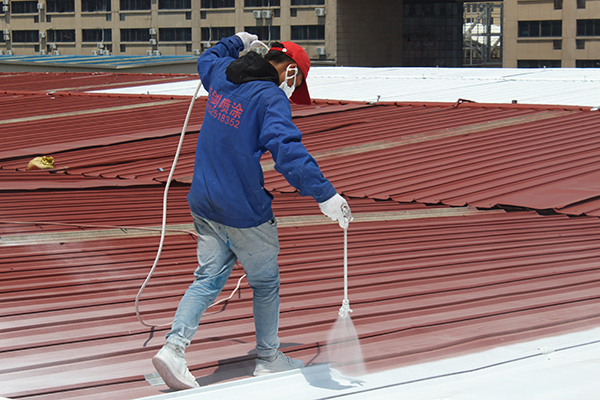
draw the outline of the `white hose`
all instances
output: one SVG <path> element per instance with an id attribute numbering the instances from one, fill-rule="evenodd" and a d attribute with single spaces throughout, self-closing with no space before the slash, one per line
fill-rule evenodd
<path id="1" fill-rule="evenodd" d="M 139 300 L 157 265 L 161 255 L 164 242 L 166 226 L 167 201 L 169 188 L 176 167 L 188 124 L 194 104 L 201 86 L 203 82 L 199 81 L 189 106 L 182 130 L 179 142 L 165 188 L 163 198 L 163 210 L 160 242 L 157 253 L 152 267 L 137 294 L 135 300 L 135 307 L 136 315 L 141 324 L 148 327 L 163 327 L 168 326 L 171 324 L 155 325 L 144 322 L 139 311 Z"/>

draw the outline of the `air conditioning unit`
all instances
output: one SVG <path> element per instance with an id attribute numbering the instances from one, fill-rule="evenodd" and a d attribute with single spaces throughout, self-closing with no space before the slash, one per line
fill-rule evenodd
<path id="1" fill-rule="evenodd" d="M 155 45 L 157 44 L 157 40 L 155 39 L 150 39 L 149 42 L 149 44 L 154 46 Z"/>
<path id="2" fill-rule="evenodd" d="M 96 56 L 98 55 L 98 51 L 96 50 L 92 50 L 91 54 L 93 55 L 91 56 Z"/>
<path id="3" fill-rule="evenodd" d="M 51 50 L 55 50 L 57 47 L 55 43 L 49 43 L 48 45 Z"/>
<path id="4" fill-rule="evenodd" d="M 253 13 L 254 18 L 257 19 L 261 19 L 262 17 L 262 11 L 260 10 L 254 10 Z"/>
<path id="5" fill-rule="evenodd" d="M 202 44 L 202 48 L 205 49 L 210 48 L 211 46 L 211 42 L 207 41 L 200 43 Z"/>
<path id="6" fill-rule="evenodd" d="M 3 34 L 7 35 L 10 34 L 10 30 L 8 29 L 4 29 L 3 32 Z"/>
<path id="7" fill-rule="evenodd" d="M 326 48 L 324 47 L 316 47 L 316 53 L 318 56 L 322 56 L 326 55 Z"/>
<path id="8" fill-rule="evenodd" d="M 151 56 L 152 54 L 152 50 L 146 50 L 146 54 L 147 56 Z"/>
<path id="9" fill-rule="evenodd" d="M 193 49 L 193 55 L 198 56 L 201 54 L 201 50 L 199 49 Z"/>
<path id="10" fill-rule="evenodd" d="M 10 35 L 5 34 L 4 33 L 3 38 L 5 41 L 9 41 L 10 39 Z"/>
<path id="11" fill-rule="evenodd" d="M 44 3 L 37 3 L 37 9 L 40 10 L 44 9 Z"/>
<path id="12" fill-rule="evenodd" d="M 97 44 L 97 48 L 99 49 L 103 49 L 104 48 L 104 44 L 102 42 L 98 42 Z"/>
<path id="13" fill-rule="evenodd" d="M 153 53 L 154 56 L 161 56 L 161 54 L 159 50 L 154 50 Z"/>
<path id="14" fill-rule="evenodd" d="M 5 13 L 9 11 L 9 6 L 7 5 L 3 5 L 2 8 L 3 12 L 5 12 Z"/>
<path id="15" fill-rule="evenodd" d="M 0 55 L 3 55 L 4 54 L 2 50 L 0 50 Z"/>
<path id="16" fill-rule="evenodd" d="M 110 56 L 110 54 L 111 54 L 109 50 L 106 49 L 102 51 L 102 55 L 106 56 Z"/>
<path id="17" fill-rule="evenodd" d="M 157 33 L 156 29 L 154 28 L 150 28 L 149 30 L 149 34 L 152 35 L 156 35 Z"/>
<path id="18" fill-rule="evenodd" d="M 262 18 L 268 19 L 272 17 L 272 13 L 271 10 L 262 10 Z"/>
<path id="19" fill-rule="evenodd" d="M 45 56 L 47 54 L 46 50 L 42 50 L 44 49 L 40 50 L 40 54 L 41 56 Z"/>
<path id="20" fill-rule="evenodd" d="M 55 55 L 61 55 L 60 51 L 58 50 L 53 50 L 52 54 Z"/>
<path id="21" fill-rule="evenodd" d="M 9 0 L 3 0 L 3 4 L 6 5 L 8 5 L 9 4 Z"/>
<path id="22" fill-rule="evenodd" d="M 39 38 L 42 39 L 46 37 L 46 33 L 44 32 L 39 32 Z"/>
<path id="23" fill-rule="evenodd" d="M 315 13 L 317 17 L 320 17 L 325 16 L 325 9 L 323 8 L 315 8 Z"/>
<path id="24" fill-rule="evenodd" d="M 6 51 L 6 55 L 14 55 L 13 51 L 9 49 L 7 50 Z"/>

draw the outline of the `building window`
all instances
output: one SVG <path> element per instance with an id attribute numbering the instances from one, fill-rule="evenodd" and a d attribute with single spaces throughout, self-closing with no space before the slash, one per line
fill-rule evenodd
<path id="1" fill-rule="evenodd" d="M 47 42 L 76 42 L 75 30 L 56 30 L 52 29 L 47 31 Z"/>
<path id="2" fill-rule="evenodd" d="M 577 36 L 600 36 L 600 19 L 592 20 L 594 19 L 586 19 L 584 20 L 577 20 Z"/>
<path id="3" fill-rule="evenodd" d="M 111 13 L 107 13 L 106 16 L 106 21 L 108 22 L 112 21 L 112 15 Z"/>
<path id="4" fill-rule="evenodd" d="M 192 13 L 189 11 L 185 13 L 185 19 L 187 20 L 191 20 L 192 18 Z"/>
<path id="5" fill-rule="evenodd" d="M 576 60 L 576 68 L 600 68 L 600 60 Z"/>
<path id="6" fill-rule="evenodd" d="M 151 0 L 120 0 L 120 10 L 130 11 L 141 10 L 150 10 L 151 8 Z"/>
<path id="7" fill-rule="evenodd" d="M 74 0 L 46 0 L 46 9 L 47 13 L 74 13 Z"/>
<path id="8" fill-rule="evenodd" d="M 38 30 L 12 30 L 12 42 L 21 43 L 35 43 L 39 42 L 39 34 Z"/>
<path id="9" fill-rule="evenodd" d="M 563 6 L 563 0 L 554 0 L 554 9 L 557 10 L 562 10 Z"/>
<path id="10" fill-rule="evenodd" d="M 200 13 L 201 19 L 206 19 L 207 17 L 207 12 L 205 11 L 201 11 Z"/>
<path id="11" fill-rule="evenodd" d="M 576 49 L 585 49 L 585 40 L 577 39 L 576 42 Z"/>
<path id="12" fill-rule="evenodd" d="M 562 40 L 553 40 L 553 49 L 556 50 L 561 50 L 562 48 Z"/>
<path id="13" fill-rule="evenodd" d="M 297 17 L 297 9 L 295 8 L 290 8 L 290 17 Z"/>
<path id="14" fill-rule="evenodd" d="M 11 2 L 11 11 L 13 14 L 17 14 L 38 13 L 37 6 L 38 1 L 15 1 Z"/>
<path id="15" fill-rule="evenodd" d="M 39 35 L 38 31 L 34 30 L 28 31 L 23 30 L 19 31 L 13 30 L 11 33 L 11 38 L 12 42 L 23 43 L 37 43 L 39 40 Z"/>
<path id="16" fill-rule="evenodd" d="M 202 0 L 201 3 L 201 8 L 234 8 L 235 6 L 235 0 Z"/>
<path id="17" fill-rule="evenodd" d="M 551 20 L 549 21 L 519 21 L 518 26 L 518 37 L 562 37 L 562 20 Z"/>
<path id="18" fill-rule="evenodd" d="M 280 30 L 280 26 L 245 26 L 245 31 L 256 35 L 262 40 L 273 41 L 277 41 L 281 40 Z"/>
<path id="19" fill-rule="evenodd" d="M 111 0 L 82 0 L 82 12 L 111 11 Z"/>
<path id="20" fill-rule="evenodd" d="M 120 53 L 125 53 L 126 51 L 126 45 L 122 44 L 120 46 Z"/>
<path id="21" fill-rule="evenodd" d="M 158 8 L 162 10 L 167 9 L 191 9 L 191 0 L 159 0 L 158 4 Z"/>
<path id="22" fill-rule="evenodd" d="M 121 13 L 120 12 L 119 17 L 120 21 L 125 21 L 126 19 L 126 18 L 125 14 Z"/>
<path id="23" fill-rule="evenodd" d="M 191 28 L 159 28 L 159 41 L 180 42 L 192 41 L 192 33 Z"/>
<path id="24" fill-rule="evenodd" d="M 121 38 L 120 39 L 121 42 L 148 42 L 150 38 L 149 29 L 144 28 L 142 29 L 121 29 L 120 34 Z"/>
<path id="25" fill-rule="evenodd" d="M 561 60 L 517 60 L 517 68 L 561 68 Z"/>
<path id="26" fill-rule="evenodd" d="M 233 36 L 235 33 L 235 27 L 214 27 L 210 28 L 206 27 L 201 27 L 201 41 L 217 41 L 225 37 Z"/>
<path id="27" fill-rule="evenodd" d="M 325 40 L 325 29 L 324 25 L 304 25 L 300 26 L 291 26 L 291 40 Z"/>
<path id="28" fill-rule="evenodd" d="M 33 18 L 33 22 L 35 23 L 39 23 L 39 16 L 37 15 L 36 14 Z"/>
<path id="29" fill-rule="evenodd" d="M 586 7 L 586 0 L 577 0 L 577 9 L 585 9 Z"/>
<path id="30" fill-rule="evenodd" d="M 112 42 L 112 29 L 82 29 L 82 42 Z"/>
<path id="31" fill-rule="evenodd" d="M 190 43 L 186 44 L 186 52 L 192 52 L 192 45 L 193 44 Z"/>
<path id="32" fill-rule="evenodd" d="M 52 22 L 52 20 L 51 15 L 48 15 L 47 13 L 46 18 L 46 22 L 48 23 Z"/>
<path id="33" fill-rule="evenodd" d="M 325 5 L 325 0 L 291 0 L 291 5 L 293 6 L 312 5 Z"/>
<path id="34" fill-rule="evenodd" d="M 245 0 L 244 5 L 246 7 L 279 7 L 280 5 L 280 0 Z"/>

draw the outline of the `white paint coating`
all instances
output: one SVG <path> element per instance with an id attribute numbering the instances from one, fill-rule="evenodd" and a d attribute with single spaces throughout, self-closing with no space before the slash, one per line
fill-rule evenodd
<path id="1" fill-rule="evenodd" d="M 459 99 L 465 99 L 481 103 L 510 103 L 514 100 L 521 104 L 563 105 L 594 107 L 600 106 L 600 69 L 512 69 L 470 68 L 371 68 L 349 67 L 313 67 L 307 80 L 312 98 L 369 102 L 381 101 L 416 102 L 455 102 Z M 120 93 L 182 95 L 192 95 L 199 81 L 192 81 L 117 89 L 103 90 L 104 93 Z M 200 96 L 206 96 L 206 91 L 200 90 Z"/>
<path id="2" fill-rule="evenodd" d="M 197 389 L 149 397 L 144 400 L 189 399 L 203 398 L 218 399 L 247 398 L 266 400 L 271 399 L 301 400 L 340 397 L 356 400 L 389 399 L 432 400 L 437 399 L 460 400 L 513 400 L 526 399 L 561 400 L 568 399 L 591 400 L 600 398 L 600 382 L 597 378 L 600 367 L 600 328 L 501 347 L 488 351 L 371 374 L 358 378 L 347 378 L 338 375 L 326 365 L 318 365 L 278 374 L 217 384 Z"/>

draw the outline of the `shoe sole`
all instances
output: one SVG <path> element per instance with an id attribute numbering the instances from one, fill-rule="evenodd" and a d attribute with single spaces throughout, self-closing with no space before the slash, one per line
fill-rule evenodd
<path id="1" fill-rule="evenodd" d="M 193 381 L 197 384 L 192 386 L 183 381 L 173 374 L 167 364 L 159 357 L 156 356 L 152 358 L 152 362 L 155 368 L 162 378 L 167 386 L 168 386 L 172 389 L 179 390 L 191 389 L 200 387 L 195 381 Z"/>

